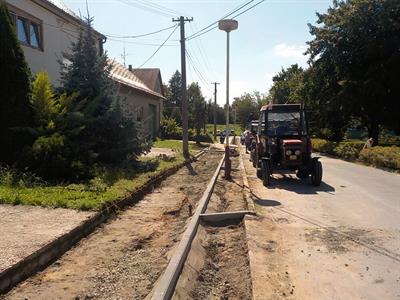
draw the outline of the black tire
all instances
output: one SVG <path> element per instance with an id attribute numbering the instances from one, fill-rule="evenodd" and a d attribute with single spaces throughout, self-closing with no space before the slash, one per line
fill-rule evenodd
<path id="1" fill-rule="evenodd" d="M 259 179 L 262 179 L 263 174 L 262 173 L 262 169 L 261 168 L 257 168 L 256 174 Z"/>
<path id="2" fill-rule="evenodd" d="M 311 177 L 311 181 L 312 185 L 316 186 L 320 186 L 322 179 L 322 175 L 323 171 L 322 170 L 322 166 L 321 162 L 316 160 L 317 161 L 313 161 Z"/>
<path id="3" fill-rule="evenodd" d="M 307 172 L 298 170 L 296 173 L 296 175 L 299 179 L 303 179 L 308 178 L 309 174 Z"/>
<path id="4" fill-rule="evenodd" d="M 270 171 L 269 162 L 265 160 L 264 159 L 261 163 L 262 177 L 263 184 L 265 187 L 269 186 L 270 182 Z"/>
<path id="5" fill-rule="evenodd" d="M 256 168 L 257 164 L 256 166 L 256 159 L 257 159 L 255 151 L 253 150 L 250 155 L 253 167 Z"/>

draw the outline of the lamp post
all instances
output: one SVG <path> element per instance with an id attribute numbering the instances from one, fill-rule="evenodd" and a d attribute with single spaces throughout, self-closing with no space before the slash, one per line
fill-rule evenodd
<path id="1" fill-rule="evenodd" d="M 225 152 L 225 179 L 231 179 L 231 163 L 230 159 L 229 138 L 230 131 L 229 128 L 229 42 L 230 32 L 238 28 L 238 21 L 230 19 L 226 19 L 224 20 L 220 20 L 218 24 L 219 29 L 225 31 L 227 34 L 227 58 L 226 81 L 226 129 Z"/>

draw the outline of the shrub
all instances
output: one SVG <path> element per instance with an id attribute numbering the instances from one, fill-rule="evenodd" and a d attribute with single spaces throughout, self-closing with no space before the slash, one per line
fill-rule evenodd
<path id="1" fill-rule="evenodd" d="M 376 146 L 371 148 L 362 150 L 359 156 L 359 160 L 364 163 L 368 165 L 372 165 L 376 167 L 391 168 L 389 169 L 400 170 L 400 147 L 393 146 L 389 147 Z"/>
<path id="2" fill-rule="evenodd" d="M 342 142 L 337 144 L 337 145 L 333 150 L 334 154 L 339 157 L 348 160 L 356 160 L 358 157 L 360 152 L 363 148 L 364 144 L 364 142 Z"/>
<path id="3" fill-rule="evenodd" d="M 166 139 L 181 139 L 182 137 L 182 130 L 178 125 L 175 119 L 173 118 L 164 118 L 161 122 L 160 126 L 161 132 L 161 138 Z"/>
<path id="4" fill-rule="evenodd" d="M 43 180 L 34 174 L 29 172 L 22 172 L 16 169 L 11 168 L 7 166 L 0 166 L 0 184 L 5 186 L 16 187 L 25 187 L 42 186 L 47 184 Z"/>
<path id="5" fill-rule="evenodd" d="M 384 136 L 380 138 L 379 143 L 380 146 L 396 146 L 400 147 L 400 136 Z"/>
<path id="6" fill-rule="evenodd" d="M 334 150 L 337 145 L 337 143 L 336 142 L 332 142 L 324 139 L 319 139 L 315 138 L 317 139 L 312 139 L 312 144 L 313 150 L 319 152 L 328 154 L 335 155 L 335 154 Z"/>

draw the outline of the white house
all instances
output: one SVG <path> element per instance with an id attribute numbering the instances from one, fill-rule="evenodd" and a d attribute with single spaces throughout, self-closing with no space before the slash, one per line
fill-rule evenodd
<path id="1" fill-rule="evenodd" d="M 63 53 L 70 51 L 72 42 L 78 39 L 80 29 L 85 26 L 84 21 L 65 5 L 62 0 L 5 0 L 15 25 L 18 38 L 21 44 L 27 61 L 32 72 L 47 71 L 54 86 L 60 85 L 60 75 L 61 67 L 59 61 L 63 59 Z M 113 61 L 111 77 L 117 84 L 122 101 L 127 114 L 142 122 L 144 128 L 149 136 L 155 137 L 159 130 L 162 108 L 162 102 L 164 98 L 159 70 L 152 74 L 158 74 L 159 82 L 152 80 L 150 88 L 132 72 L 117 62 Z M 106 37 L 95 30 L 98 52 L 103 53 L 103 46 L 106 41 Z"/>

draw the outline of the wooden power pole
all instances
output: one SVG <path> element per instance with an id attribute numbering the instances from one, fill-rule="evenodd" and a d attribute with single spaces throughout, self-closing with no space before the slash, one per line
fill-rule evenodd
<path id="1" fill-rule="evenodd" d="M 217 106 L 217 85 L 220 83 L 216 82 L 211 83 L 214 84 L 214 108 L 213 112 L 214 124 L 214 129 L 213 133 L 214 141 L 216 140 L 216 126 L 217 112 L 216 114 Z"/>
<path id="2" fill-rule="evenodd" d="M 185 38 L 185 22 L 189 22 L 193 21 L 193 18 L 186 18 L 181 16 L 177 19 L 173 19 L 173 22 L 180 22 L 180 32 L 181 54 L 181 68 L 182 84 L 181 91 L 182 113 L 182 131 L 183 155 L 185 159 L 189 159 L 188 134 L 188 111 L 187 96 L 186 73 L 186 63 Z"/>

